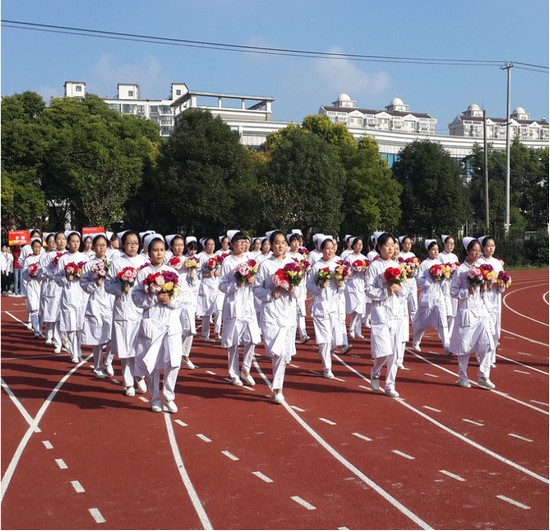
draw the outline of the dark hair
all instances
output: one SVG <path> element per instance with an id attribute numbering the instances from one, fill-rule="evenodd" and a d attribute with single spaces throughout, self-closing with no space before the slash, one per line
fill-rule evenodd
<path id="1" fill-rule="evenodd" d="M 169 248 L 170 246 L 171 250 L 175 242 L 175 240 L 180 239 L 181 239 L 184 244 L 185 242 L 183 236 L 179 235 L 181 234 L 176 234 L 172 239 L 170 242 Z"/>
<path id="2" fill-rule="evenodd" d="M 355 246 L 360 240 L 361 242 L 363 241 L 361 237 L 355 237 L 352 241 L 352 248 L 355 247 Z"/>
<path id="3" fill-rule="evenodd" d="M 186 245 L 187 252 L 189 250 L 196 250 L 198 249 L 198 245 L 196 241 L 192 240 L 194 241 L 188 242 L 190 243 Z"/>
<path id="4" fill-rule="evenodd" d="M 111 237 L 109 238 L 109 242 L 113 242 L 119 239 L 117 233 L 112 233 Z"/>
<path id="5" fill-rule="evenodd" d="M 31 239 L 34 234 L 39 234 L 37 235 L 41 236 L 41 231 L 38 229 L 33 229 L 30 233 L 30 235 Z"/>
<path id="6" fill-rule="evenodd" d="M 333 237 L 331 236 L 332 237 L 325 238 L 321 244 L 320 247 L 322 249 L 324 249 L 328 241 L 329 242 L 333 243 L 333 245 L 335 245 Z"/>
<path id="7" fill-rule="evenodd" d="M 74 235 L 76 235 L 79 239 L 82 244 L 82 238 L 80 234 L 76 231 L 70 231 L 68 235 L 67 236 L 67 241 Z"/>
<path id="8" fill-rule="evenodd" d="M 447 235 L 447 237 L 443 240 L 443 244 L 446 244 L 449 239 L 452 238 L 455 242 L 455 238 L 451 235 Z"/>
<path id="9" fill-rule="evenodd" d="M 396 242 L 396 238 L 392 234 L 388 232 L 384 232 L 377 238 L 376 243 L 376 247 L 379 247 L 385 244 L 390 238 L 395 242 Z"/>
<path id="10" fill-rule="evenodd" d="M 106 243 L 108 243 L 107 240 L 106 236 L 102 234 L 97 234 L 93 239 L 92 241 L 92 245 L 95 246 L 96 242 L 101 238 L 105 239 Z"/>
<path id="11" fill-rule="evenodd" d="M 301 235 L 297 233 L 292 233 L 288 239 L 288 243 L 290 243 L 295 240 L 299 240 L 301 239 Z"/>
<path id="12" fill-rule="evenodd" d="M 270 235 L 269 238 L 270 245 L 273 245 L 274 240 L 277 235 L 283 235 L 283 239 L 284 237 L 286 242 L 286 239 L 282 231 L 278 230 L 274 230 Z"/>
<path id="13" fill-rule="evenodd" d="M 123 249 L 124 249 L 126 241 L 128 237 L 128 236 L 133 235 L 137 237 L 138 243 L 138 254 L 140 253 L 142 248 L 142 244 L 141 239 L 138 232 L 134 230 L 129 230 L 125 232 L 121 238 L 121 244 Z"/>
<path id="14" fill-rule="evenodd" d="M 59 231 L 55 233 L 55 239 L 57 240 L 58 235 L 60 235 L 60 234 L 64 236 L 65 238 L 65 234 L 64 231 Z"/>
<path id="15" fill-rule="evenodd" d="M 491 236 L 485 236 L 480 243 L 482 248 L 486 248 L 484 247 L 488 244 L 489 240 L 491 240 L 495 241 L 493 237 Z"/>
<path id="16" fill-rule="evenodd" d="M 151 246 L 154 242 L 158 241 L 163 243 L 165 250 L 166 248 L 166 243 L 163 237 L 155 237 L 149 242 L 147 250 L 147 253 L 149 253 L 149 250 Z"/>
<path id="17" fill-rule="evenodd" d="M 428 244 L 427 250 L 430 250 L 434 245 L 438 245 L 438 244 L 437 240 L 432 241 L 429 245 Z"/>
<path id="18" fill-rule="evenodd" d="M 468 252 L 472 249 L 475 244 L 477 244 L 481 246 L 480 242 L 476 239 L 472 239 L 467 246 L 466 251 L 467 252 Z"/>
<path id="19" fill-rule="evenodd" d="M 55 240 L 56 234 L 52 233 L 50 233 L 46 238 L 46 240 L 45 238 L 46 243 L 51 239 L 49 238 L 53 238 L 55 242 Z"/>
<path id="20" fill-rule="evenodd" d="M 233 236 L 230 241 L 233 243 L 237 242 L 239 240 L 243 240 L 247 239 L 247 237 L 243 232 L 239 231 L 237 231 Z M 223 243 L 223 238 L 222 241 Z"/>

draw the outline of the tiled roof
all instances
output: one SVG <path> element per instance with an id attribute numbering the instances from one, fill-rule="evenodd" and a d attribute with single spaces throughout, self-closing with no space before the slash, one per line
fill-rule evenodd
<path id="1" fill-rule="evenodd" d="M 349 113 L 354 111 L 358 111 L 364 114 L 368 114 L 375 115 L 381 113 L 385 113 L 394 116 L 403 117 L 409 115 L 421 118 L 427 118 L 432 119 L 432 116 L 426 113 L 408 112 L 399 111 L 379 110 L 375 110 L 352 107 L 323 106 L 321 107 L 327 111 L 334 112 L 344 112 Z"/>

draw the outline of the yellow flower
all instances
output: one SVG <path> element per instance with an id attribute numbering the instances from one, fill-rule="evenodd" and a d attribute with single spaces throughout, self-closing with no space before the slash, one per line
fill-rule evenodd
<path id="1" fill-rule="evenodd" d="M 174 288 L 174 282 L 166 282 L 163 286 L 163 291 L 168 292 L 172 291 Z"/>

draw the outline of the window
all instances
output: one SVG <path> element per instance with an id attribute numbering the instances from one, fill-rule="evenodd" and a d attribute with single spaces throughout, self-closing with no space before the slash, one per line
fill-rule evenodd
<path id="1" fill-rule="evenodd" d="M 82 86 L 78 85 L 75 86 L 75 91 L 77 92 L 81 92 L 82 90 Z"/>
<path id="2" fill-rule="evenodd" d="M 128 92 L 128 96 L 131 97 L 135 96 L 134 95 L 134 91 L 133 90 L 129 90 Z"/>
<path id="3" fill-rule="evenodd" d="M 176 91 L 176 95 L 179 96 L 180 96 L 182 92 L 180 91 L 182 90 L 178 89 Z"/>

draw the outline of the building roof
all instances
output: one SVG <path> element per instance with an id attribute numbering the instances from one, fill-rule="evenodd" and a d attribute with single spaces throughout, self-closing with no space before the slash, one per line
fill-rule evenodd
<path id="1" fill-rule="evenodd" d="M 347 107 L 325 106 L 320 107 L 326 111 L 335 112 L 341 112 L 350 113 L 356 111 L 358 111 L 364 114 L 376 114 L 385 113 L 394 116 L 402 117 L 410 115 L 421 118 L 426 118 L 433 119 L 433 117 L 426 113 L 421 113 L 409 111 L 392 111 L 384 109 L 385 110 L 375 110 L 359 108 L 353 107 L 354 108 Z"/>

